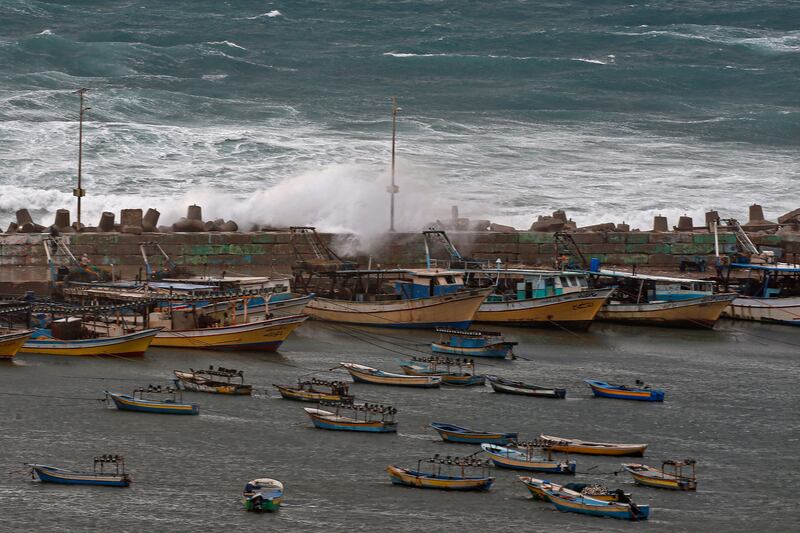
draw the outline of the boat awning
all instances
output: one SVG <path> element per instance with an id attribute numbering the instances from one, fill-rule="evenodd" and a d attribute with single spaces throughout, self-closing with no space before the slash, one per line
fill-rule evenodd
<path id="1" fill-rule="evenodd" d="M 715 284 L 716 282 L 708 280 L 703 280 L 692 278 L 685 278 L 662 276 L 643 274 L 635 274 L 631 272 L 610 270 L 604 270 L 602 269 L 598 271 L 584 271 L 583 273 L 587 275 L 592 275 L 617 278 L 634 279 L 650 281 L 673 283 L 696 283 Z"/>
<path id="2" fill-rule="evenodd" d="M 800 265 L 785 264 L 771 265 L 763 265 L 744 263 L 731 263 L 730 267 L 735 268 L 764 271 L 779 273 L 800 273 Z"/>

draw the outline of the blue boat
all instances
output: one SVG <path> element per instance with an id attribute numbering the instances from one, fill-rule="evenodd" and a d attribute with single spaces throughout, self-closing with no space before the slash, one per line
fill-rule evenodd
<path id="1" fill-rule="evenodd" d="M 435 332 L 439 333 L 439 340 L 432 343 L 431 348 L 434 353 L 473 357 L 488 357 L 497 358 L 514 357 L 513 347 L 519 343 L 505 341 L 502 334 L 494 332 L 472 331 L 463 329 L 445 328 L 437 328 Z"/>
<path id="2" fill-rule="evenodd" d="M 520 478 L 536 499 L 552 503 L 561 512 L 571 512 L 593 516 L 630 520 L 635 521 L 648 519 L 650 510 L 650 505 L 636 505 L 624 491 L 618 490 L 611 496 L 608 491 L 597 498 L 580 493 L 546 480 L 526 477 Z"/>
<path id="3" fill-rule="evenodd" d="M 370 404 L 344 404 L 340 402 L 320 402 L 320 406 L 328 406 L 334 408 L 334 411 L 328 411 L 316 408 L 304 408 L 316 428 L 330 430 L 382 433 L 397 433 L 397 424 L 395 417 L 397 410 L 389 406 Z M 343 416 L 340 411 L 347 411 L 351 416 Z"/>
<path id="4" fill-rule="evenodd" d="M 149 387 L 136 389 L 129 395 L 105 391 L 106 397 L 111 399 L 117 408 L 122 411 L 129 411 L 160 414 L 193 415 L 199 415 L 199 405 L 194 403 L 182 403 L 179 390 L 170 387 L 150 386 Z M 172 396 L 162 400 L 144 397 L 144 394 L 166 394 Z"/>
<path id="5" fill-rule="evenodd" d="M 538 447 L 533 443 L 517 443 L 514 448 L 485 443 L 480 446 L 495 466 L 510 469 L 565 474 L 576 474 L 576 461 L 560 461 L 552 459 L 552 451 L 548 450 L 548 457 L 539 456 L 533 452 Z"/>
<path id="6" fill-rule="evenodd" d="M 436 430 L 444 441 L 449 442 L 473 444 L 480 444 L 485 443 L 505 445 L 518 438 L 518 433 L 514 432 L 498 433 L 478 431 L 450 424 L 433 422 L 430 426 Z"/>
<path id="7" fill-rule="evenodd" d="M 48 483 L 78 485 L 90 485 L 124 487 L 130 486 L 131 478 L 125 471 L 123 457 L 118 455 L 103 455 L 94 458 L 94 468 L 92 472 L 85 472 L 70 470 L 48 465 L 38 464 L 27 464 L 31 469 L 31 474 L 37 476 L 42 483 Z M 104 472 L 105 464 L 112 464 L 116 467 L 114 472 Z"/>
<path id="8" fill-rule="evenodd" d="M 590 379 L 583 380 L 588 384 L 595 396 L 616 399 L 658 402 L 664 402 L 664 390 L 653 389 L 649 386 L 638 380 L 636 382 L 636 387 L 630 387 L 623 385 L 610 384 L 602 381 Z"/>

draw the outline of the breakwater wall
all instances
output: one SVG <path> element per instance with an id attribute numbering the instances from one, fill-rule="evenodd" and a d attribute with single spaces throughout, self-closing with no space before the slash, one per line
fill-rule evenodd
<path id="1" fill-rule="evenodd" d="M 264 232 L 158 233 L 131 234 L 121 233 L 77 233 L 62 236 L 78 259 L 85 254 L 95 265 L 113 268 L 118 277 L 132 278 L 143 272 L 143 261 L 139 246 L 141 242 L 158 243 L 177 264 L 187 266 L 197 274 L 262 275 L 277 272 L 289 273 L 299 253 L 304 258 L 313 257 L 313 250 L 307 242 L 293 237 L 289 231 Z M 709 266 L 714 264 L 714 235 L 706 231 L 642 232 L 595 231 L 571 233 L 572 238 L 586 258 L 598 258 L 605 264 L 676 272 L 682 260 L 694 261 L 704 258 Z M 553 232 L 529 232 L 455 231 L 448 234 L 463 255 L 494 262 L 498 257 L 505 264 L 520 264 L 552 268 L 556 254 Z M 342 257 L 356 260 L 364 268 L 371 258 L 373 267 L 420 266 L 425 263 L 425 247 L 421 233 L 393 233 L 371 238 L 369 242 L 360 242 L 355 235 L 320 233 L 320 238 Z M 0 292 L 7 292 L 8 283 L 41 282 L 48 279 L 47 258 L 43 242 L 49 235 L 33 233 L 0 234 L 0 284 Z M 753 242 L 761 248 L 773 249 L 779 257 L 792 261 L 800 259 L 800 232 L 788 231 L 781 233 L 749 233 Z M 736 236 L 728 231 L 719 234 L 720 253 L 731 254 L 738 250 Z M 431 256 L 446 259 L 448 253 L 434 244 Z M 151 247 L 149 252 L 156 268 L 164 262 Z"/>

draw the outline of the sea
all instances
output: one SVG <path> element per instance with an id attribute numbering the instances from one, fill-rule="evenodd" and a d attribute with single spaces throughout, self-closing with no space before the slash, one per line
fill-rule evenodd
<path id="1" fill-rule="evenodd" d="M 384 231 L 388 226 L 393 97 L 397 97 L 396 194 L 398 230 L 415 231 L 459 207 L 461 216 L 527 228 L 539 216 L 561 208 L 580 225 L 623 221 L 641 229 L 650 229 L 654 215 L 666 215 L 672 225 L 684 214 L 700 219 L 709 208 L 744 221 L 750 204 L 761 203 L 769 220 L 798 207 L 800 171 L 800 3 L 793 0 L 649 0 L 493 0 L 352 0 L 346 1 L 180 0 L 149 2 L 126 0 L 1 0 L 0 9 L 0 224 L 4 230 L 18 208 L 28 208 L 40 224 L 49 225 L 58 208 L 74 209 L 78 151 L 78 89 L 87 87 L 82 170 L 84 222 L 93 225 L 103 211 L 157 207 L 163 223 L 175 222 L 192 202 L 204 207 L 204 218 L 234 219 L 244 230 L 254 225 L 314 225 L 329 231 Z"/>
<path id="2" fill-rule="evenodd" d="M 800 378 L 796 327 L 723 321 L 713 330 L 676 330 L 596 324 L 587 332 L 501 328 L 508 340 L 517 341 L 516 360 L 477 360 L 476 371 L 568 390 L 564 400 L 497 394 L 489 387 L 421 389 L 352 383 L 350 391 L 358 400 L 397 408 L 398 434 L 363 434 L 315 429 L 303 408 L 315 405 L 281 399 L 272 384 L 291 384 L 313 377 L 351 381 L 338 364 L 348 360 L 391 371 L 399 371 L 398 360 L 429 354 L 433 332 L 362 329 L 309 321 L 294 332 L 275 354 L 153 348 L 138 359 L 17 355 L 12 362 L 0 362 L 0 532 L 31 531 L 134 532 L 146 531 L 429 532 L 525 531 L 530 532 L 783 532 L 797 530 L 797 455 L 800 442 L 797 383 Z M 465 457 L 479 451 L 477 446 L 444 443 L 429 425 L 436 421 L 487 431 L 518 432 L 524 441 L 542 434 L 604 442 L 649 444 L 644 458 L 569 455 L 577 464 L 576 476 L 489 469 L 495 483 L 488 492 L 462 493 L 393 486 L 385 470 L 389 464 L 411 469 L 429 457 Z M 101 402 L 105 391 L 129 393 L 136 387 L 169 383 L 174 371 L 211 365 L 243 370 L 245 380 L 256 388 L 252 398 L 185 392 L 183 400 L 199 403 L 200 416 L 176 416 L 118 411 Z M 652 506 L 648 522 L 630 522 L 558 512 L 549 503 L 533 500 L 518 477 L 530 475 L 558 483 L 583 482 L 626 490 L 637 504 Z M 40 463 L 80 470 L 91 469 L 94 456 L 104 454 L 123 454 L 132 480 L 130 488 L 61 486 L 32 481 L 27 463 Z M 637 486 L 620 464 L 643 462 L 658 467 L 663 460 L 697 460 L 698 491 L 683 492 Z M 584 378 L 597 378 L 632 384 L 638 378 L 666 392 L 663 404 L 593 398 Z M 247 480 L 266 477 L 285 483 L 284 503 L 276 514 L 245 513 L 240 495 Z"/>

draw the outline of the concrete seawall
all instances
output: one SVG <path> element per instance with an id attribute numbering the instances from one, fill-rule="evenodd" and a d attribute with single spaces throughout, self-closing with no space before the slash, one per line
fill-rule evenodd
<path id="1" fill-rule="evenodd" d="M 154 233 L 138 235 L 119 233 L 88 233 L 65 235 L 73 254 L 79 257 L 84 253 L 97 265 L 113 266 L 117 274 L 128 278 L 136 276 L 143 268 L 139 242 L 158 242 L 176 263 L 189 267 L 196 273 L 218 274 L 224 270 L 230 274 L 260 275 L 275 272 L 289 273 L 299 251 L 306 258 L 313 256 L 308 244 L 293 244 L 289 231 L 243 233 Z M 587 259 L 597 257 L 605 264 L 676 271 L 682 259 L 694 260 L 701 257 L 713 266 L 714 236 L 706 232 L 635 232 L 576 232 L 571 235 Z M 493 261 L 499 258 L 505 263 L 553 267 L 554 234 L 546 232 L 450 232 L 450 236 L 463 255 Z M 46 234 L 0 234 L 0 283 L 39 282 L 48 280 L 47 259 L 43 245 Z M 373 266 L 419 266 L 424 264 L 425 250 L 421 234 L 395 233 L 382 236 L 379 245 L 370 247 Z M 782 234 L 752 234 L 751 238 L 758 246 L 776 249 L 786 260 L 800 259 L 800 233 L 787 232 Z M 338 234 L 319 234 L 323 241 L 344 257 L 354 258 L 365 268 L 369 257 L 361 252 L 355 257 L 346 251 L 359 249 L 355 236 Z M 719 234 L 720 252 L 725 254 L 737 251 L 736 237 L 731 233 Z M 446 252 L 433 246 L 433 257 L 446 258 Z M 154 263 L 159 266 L 162 260 L 156 256 Z"/>

